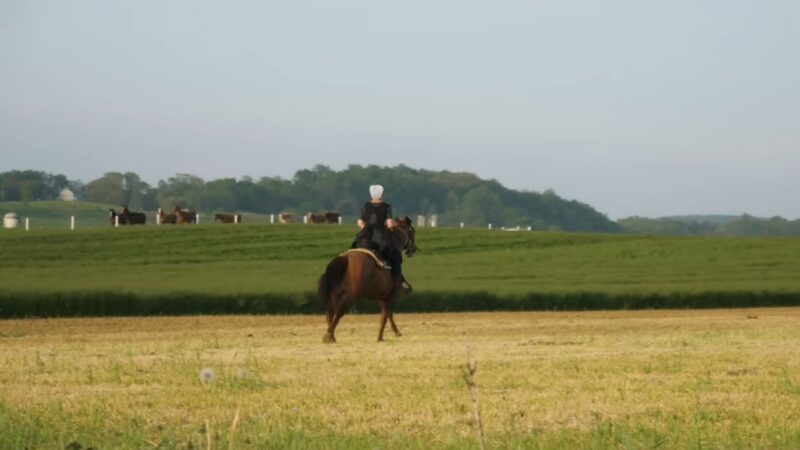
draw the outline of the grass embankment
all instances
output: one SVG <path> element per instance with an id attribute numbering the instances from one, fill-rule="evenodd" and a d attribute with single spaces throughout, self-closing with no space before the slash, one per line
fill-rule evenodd
<path id="1" fill-rule="evenodd" d="M 462 376 L 466 344 L 477 363 L 478 393 L 488 448 L 693 448 L 800 448 L 800 310 L 793 309 L 636 312 L 412 314 L 396 316 L 404 336 L 376 345 L 377 317 L 349 315 L 341 322 L 338 345 L 320 344 L 325 321 L 319 316 L 254 316 L 19 320 L 0 323 L 0 448 L 62 449 L 79 443 L 83 448 L 342 448 L 478 448 L 470 395 Z M 197 376 L 202 368 L 215 369 L 216 381 L 203 385 Z"/>
<path id="2" fill-rule="evenodd" d="M 688 238 L 449 229 L 419 229 L 417 240 L 421 251 L 403 266 L 416 291 L 397 305 L 400 311 L 599 309 L 674 307 L 771 306 L 800 304 L 800 240 L 789 238 Z M 313 291 L 328 261 L 347 247 L 354 234 L 349 226 L 278 226 L 243 224 L 239 225 L 156 226 L 67 231 L 38 231 L 4 230 L 0 235 L 0 314 L 5 316 L 108 315 L 225 313 L 300 313 L 317 311 Z M 375 308 L 370 302 L 360 308 Z"/>

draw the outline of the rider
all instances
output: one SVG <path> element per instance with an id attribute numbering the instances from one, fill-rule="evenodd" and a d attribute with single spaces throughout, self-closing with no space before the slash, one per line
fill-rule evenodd
<path id="1" fill-rule="evenodd" d="M 405 281 L 402 275 L 402 254 L 392 245 L 389 233 L 396 225 L 392 217 L 391 206 L 383 201 L 384 188 L 380 185 L 371 185 L 369 189 L 372 200 L 364 204 L 358 224 L 360 229 L 355 246 L 360 241 L 368 241 L 373 244 L 389 263 L 393 277 L 399 277 L 401 281 Z M 403 287 L 404 291 L 409 292 L 408 288 Z"/>

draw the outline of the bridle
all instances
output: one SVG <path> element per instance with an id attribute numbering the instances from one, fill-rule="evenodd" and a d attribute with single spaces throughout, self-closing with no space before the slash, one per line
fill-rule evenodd
<path id="1" fill-rule="evenodd" d="M 395 230 L 399 230 L 401 235 L 403 239 L 402 250 L 406 250 L 407 251 L 411 250 L 409 247 L 409 243 L 411 242 L 411 238 L 409 237 L 410 233 L 408 230 L 406 230 L 399 226 L 395 226 L 393 231 Z"/>

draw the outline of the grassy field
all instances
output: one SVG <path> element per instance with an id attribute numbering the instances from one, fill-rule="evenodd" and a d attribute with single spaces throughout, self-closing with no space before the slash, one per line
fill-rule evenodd
<path id="1" fill-rule="evenodd" d="M 399 309 L 409 311 L 520 309 L 597 309 L 667 307 L 771 306 L 800 304 L 800 240 L 791 238 L 691 238 L 588 234 L 513 232 L 494 230 L 418 229 L 419 254 L 405 262 L 404 269 L 415 287 L 415 294 L 402 300 Z M 156 226 L 78 230 L 1 230 L 0 235 L 0 314 L 7 316 L 44 315 L 175 314 L 233 312 L 315 312 L 313 297 L 317 279 L 330 259 L 348 246 L 354 234 L 352 226 L 209 225 L 194 226 Z"/>
<path id="2" fill-rule="evenodd" d="M 320 344 L 325 320 L 320 316 L 255 316 L 0 320 L 0 448 L 130 448 L 309 448 L 340 449 L 479 448 L 470 393 L 461 375 L 468 348 L 477 365 L 478 398 L 488 448 L 687 448 L 763 449 L 800 448 L 800 309 L 769 309 L 680 311 L 401 314 L 396 317 L 404 336 L 376 344 L 377 317 L 369 314 L 344 317 L 337 346 Z M 201 383 L 198 373 L 208 367 L 217 375 L 211 383 Z"/>

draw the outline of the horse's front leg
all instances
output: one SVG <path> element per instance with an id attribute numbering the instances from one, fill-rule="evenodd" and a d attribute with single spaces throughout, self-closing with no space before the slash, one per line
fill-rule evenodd
<path id="1" fill-rule="evenodd" d="M 384 331 L 388 316 L 388 302 L 385 300 L 380 300 L 381 310 L 382 311 L 381 318 L 379 333 L 377 341 L 380 342 L 384 341 L 383 334 L 384 336 Z"/>

